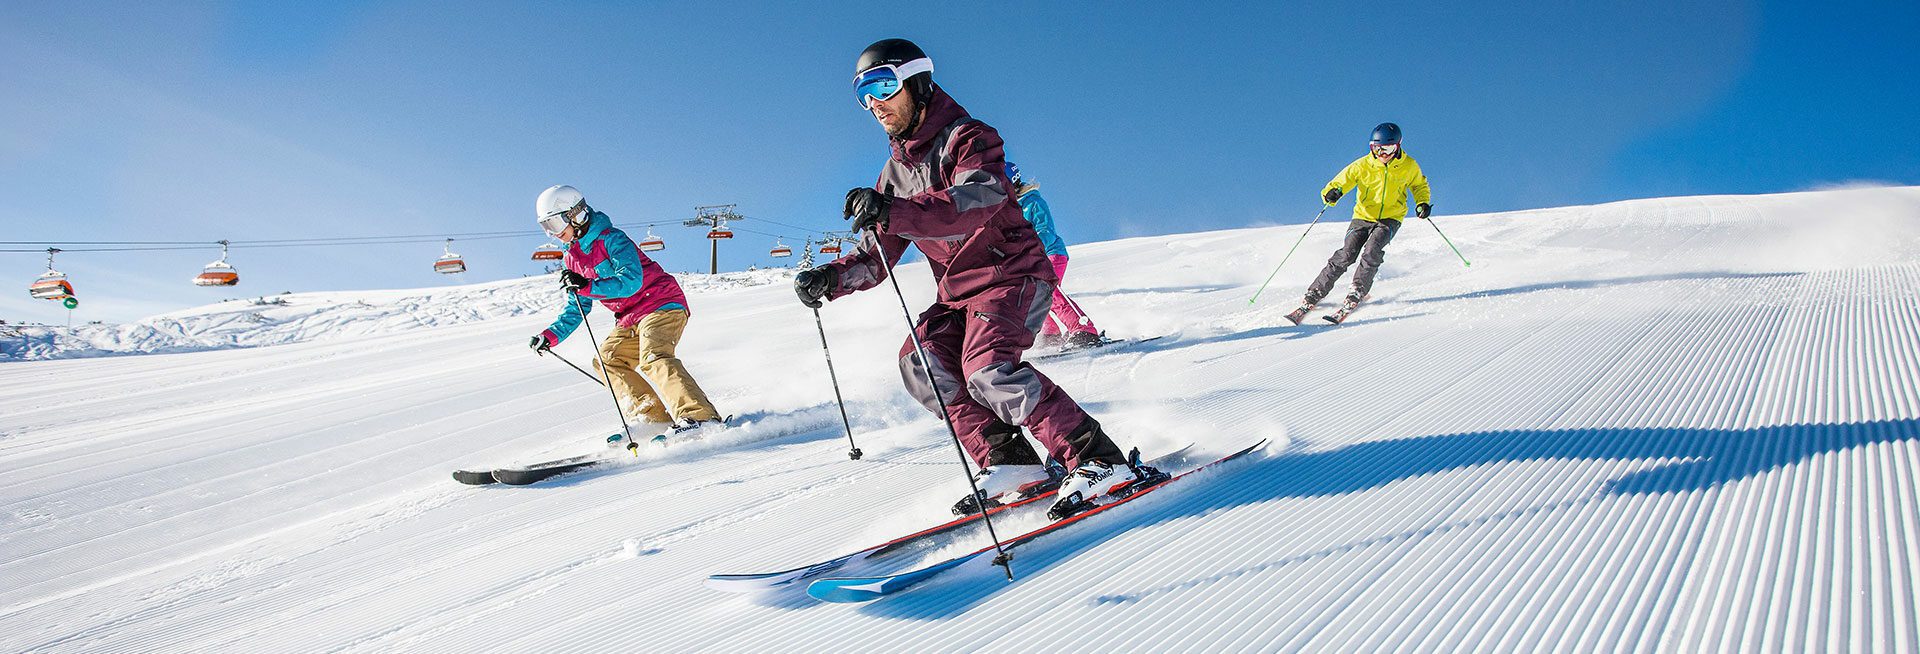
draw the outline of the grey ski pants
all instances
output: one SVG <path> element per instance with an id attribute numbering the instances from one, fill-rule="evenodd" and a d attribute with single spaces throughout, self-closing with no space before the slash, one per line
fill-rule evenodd
<path id="1" fill-rule="evenodd" d="M 1336 282 L 1357 259 L 1360 265 L 1354 272 L 1350 297 L 1361 298 L 1368 295 L 1379 267 L 1384 261 L 1385 249 L 1401 226 L 1403 221 L 1386 219 L 1376 222 L 1354 219 L 1349 225 L 1341 248 L 1333 253 L 1326 265 L 1309 287 L 1307 297 L 1315 302 L 1327 296 Z"/>

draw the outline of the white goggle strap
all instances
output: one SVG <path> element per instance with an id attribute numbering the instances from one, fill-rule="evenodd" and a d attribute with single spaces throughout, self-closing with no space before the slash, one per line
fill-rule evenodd
<path id="1" fill-rule="evenodd" d="M 904 83 L 906 79 L 916 74 L 923 72 L 931 74 L 934 68 L 930 58 L 922 57 L 894 66 L 896 76 Z"/>
<path id="2" fill-rule="evenodd" d="M 854 78 L 857 83 L 861 78 L 877 69 L 888 69 L 892 71 L 895 78 L 904 85 L 906 79 L 916 74 L 923 72 L 931 74 L 934 70 L 931 59 L 923 57 L 895 65 L 891 64 L 872 67 L 856 74 Z"/>

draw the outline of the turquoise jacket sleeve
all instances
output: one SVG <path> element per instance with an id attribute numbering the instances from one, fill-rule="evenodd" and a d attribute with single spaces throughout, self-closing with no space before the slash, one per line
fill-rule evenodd
<path id="1" fill-rule="evenodd" d="M 548 327 L 547 332 L 551 335 L 550 344 L 557 344 L 567 338 L 583 321 L 594 305 L 594 300 L 584 296 L 579 296 L 569 293 L 560 316 Z M 574 301 L 577 296 L 578 302 Z"/>
<path id="2" fill-rule="evenodd" d="M 1024 216 L 1032 225 L 1039 237 L 1048 255 L 1067 255 L 1065 242 L 1058 236 L 1049 207 L 1038 191 L 1034 190 L 1022 195 L 1018 199 Z"/>

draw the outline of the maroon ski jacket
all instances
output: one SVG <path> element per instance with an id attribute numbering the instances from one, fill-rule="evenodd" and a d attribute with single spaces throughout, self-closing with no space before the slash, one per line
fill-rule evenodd
<path id="1" fill-rule="evenodd" d="M 984 290 L 1032 278 L 1057 287 L 1058 281 L 1038 235 L 1023 216 L 1006 175 L 1002 140 L 993 128 L 973 118 L 936 84 L 921 125 L 907 138 L 891 138 L 892 153 L 873 188 L 893 197 L 887 228 L 877 235 L 867 231 L 855 251 L 828 264 L 836 270 L 838 283 L 828 298 L 835 299 L 882 283 L 911 241 L 928 259 L 937 284 L 938 302 L 961 305 Z"/>

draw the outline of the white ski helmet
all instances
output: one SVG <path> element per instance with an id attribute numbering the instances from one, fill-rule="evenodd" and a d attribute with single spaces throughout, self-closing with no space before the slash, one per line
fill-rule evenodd
<path id="1" fill-rule="evenodd" d="M 588 211 L 582 211 L 570 219 L 567 215 L 573 208 L 585 206 L 584 195 L 574 187 L 567 185 L 555 185 L 543 191 L 536 201 L 536 210 L 537 220 L 548 234 L 557 235 L 569 225 L 578 227 L 584 225 L 588 219 Z"/>

